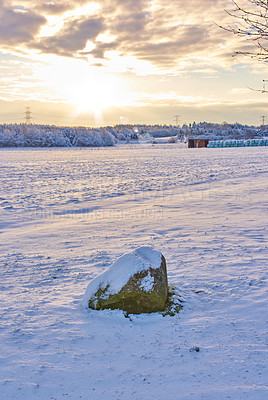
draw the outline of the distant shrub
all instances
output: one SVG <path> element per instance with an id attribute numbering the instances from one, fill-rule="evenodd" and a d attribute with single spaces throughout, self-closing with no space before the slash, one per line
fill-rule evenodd
<path id="1" fill-rule="evenodd" d="M 174 137 L 170 137 L 168 140 L 168 143 L 177 143 L 178 139 L 177 136 L 172 136 Z"/>

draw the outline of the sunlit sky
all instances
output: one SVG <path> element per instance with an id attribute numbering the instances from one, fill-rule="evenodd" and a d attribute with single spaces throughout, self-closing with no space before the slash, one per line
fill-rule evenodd
<path id="1" fill-rule="evenodd" d="M 205 121 L 216 122 L 238 122 L 257 125 L 261 123 L 261 116 L 267 115 L 268 95 L 248 88 L 262 89 L 263 79 L 268 79 L 267 65 L 244 56 L 232 57 L 233 53 L 238 50 L 248 49 L 249 42 L 219 28 L 217 24 L 226 24 L 235 22 L 224 10 L 232 10 L 232 2 L 228 0 L 82 0 L 0 0 L 0 122 L 23 122 L 25 118 L 25 108 L 30 106 L 32 123 L 97 126 L 124 123 L 173 124 Z"/>

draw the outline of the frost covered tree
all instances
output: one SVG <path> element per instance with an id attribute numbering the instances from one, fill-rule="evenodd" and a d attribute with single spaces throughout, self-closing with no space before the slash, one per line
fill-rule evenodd
<path id="1" fill-rule="evenodd" d="M 0 125 L 0 147 L 64 147 L 79 146 L 83 147 L 115 146 L 115 138 L 108 130 L 104 129 L 72 128 L 63 128 L 51 126 L 45 126 L 39 125 L 27 126 L 23 124 L 19 125 Z"/>
<path id="2" fill-rule="evenodd" d="M 236 21 L 233 25 L 223 26 L 220 27 L 238 36 L 246 38 L 255 45 L 255 49 L 235 52 L 235 55 L 239 54 L 248 55 L 261 61 L 268 62 L 268 0 L 240 0 L 238 1 L 233 1 L 234 8 L 231 10 L 226 10 L 227 14 L 235 18 Z"/>

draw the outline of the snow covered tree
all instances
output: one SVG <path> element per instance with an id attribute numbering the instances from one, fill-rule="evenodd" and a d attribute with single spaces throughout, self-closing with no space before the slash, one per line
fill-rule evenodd
<path id="1" fill-rule="evenodd" d="M 234 8 L 230 11 L 226 10 L 228 14 L 236 19 L 235 25 L 223 26 L 220 27 L 241 37 L 244 37 L 249 40 L 255 45 L 256 49 L 252 48 L 252 50 L 239 51 L 235 52 L 236 56 L 238 54 L 248 55 L 261 61 L 267 62 L 268 58 L 268 0 L 241 0 L 237 2 L 233 1 Z"/>

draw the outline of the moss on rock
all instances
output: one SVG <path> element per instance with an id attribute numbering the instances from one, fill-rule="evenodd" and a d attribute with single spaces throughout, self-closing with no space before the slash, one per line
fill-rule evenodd
<path id="1" fill-rule="evenodd" d="M 103 309 L 120 309 L 130 314 L 150 313 L 155 312 L 164 311 L 166 308 L 168 296 L 168 288 L 166 262 L 163 254 L 161 257 L 161 263 L 158 268 L 150 267 L 134 274 L 122 288 L 118 293 L 110 294 L 108 284 L 104 288 L 100 287 L 90 299 L 88 304 L 90 308 L 98 310 Z"/>

